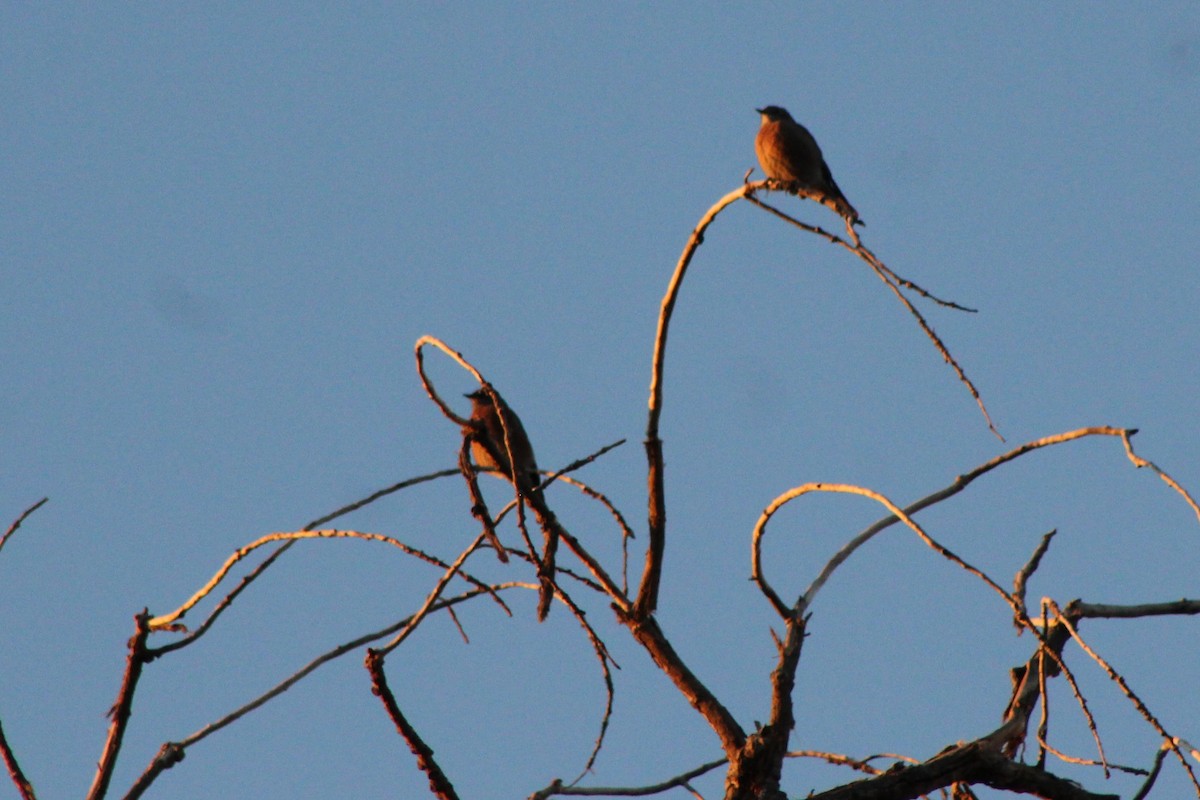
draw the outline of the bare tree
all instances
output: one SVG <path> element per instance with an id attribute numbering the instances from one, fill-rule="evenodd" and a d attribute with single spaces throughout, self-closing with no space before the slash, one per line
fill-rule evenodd
<path id="1" fill-rule="evenodd" d="M 770 713 L 766 721 L 748 726 L 702 681 L 677 650 L 655 615 L 668 559 L 667 474 L 659 423 L 664 409 L 664 372 L 669 325 L 689 265 L 721 211 L 742 200 L 862 260 L 905 307 L 975 400 L 989 430 L 1000 438 L 977 389 L 913 302 L 924 300 L 964 312 L 972 309 L 937 297 L 891 270 L 862 243 L 848 219 L 846 238 L 800 221 L 761 199 L 766 191 L 799 189 L 773 181 L 748 182 L 718 200 L 692 231 L 663 297 L 654 344 L 645 446 L 649 502 L 642 570 L 634 585 L 629 580 L 628 549 L 636 537 L 624 514 L 601 493 L 573 475 L 620 443 L 609 444 L 535 481 L 518 474 L 522 464 L 533 465 L 533 444 L 498 389 L 460 353 L 432 335 L 414 345 L 418 377 L 433 403 L 464 436 L 457 467 L 401 481 L 293 531 L 265 535 L 237 550 L 193 596 L 169 614 L 137 613 L 122 679 L 89 798 L 107 797 L 141 675 L 147 666 L 200 640 L 253 583 L 299 540 L 349 538 L 386 544 L 439 570 L 421 605 L 385 629 L 367 632 L 320 655 L 268 691 L 182 739 L 165 743 L 123 797 L 138 798 L 200 741 L 240 720 L 335 658 L 362 652 L 370 687 L 428 779 L 431 796 L 457 799 L 453 776 L 441 769 L 432 749 L 402 711 L 387 681 L 387 658 L 433 615 L 447 615 L 457 624 L 456 607 L 482 601 L 512 614 L 505 597 L 517 590 L 541 592 L 540 618 L 553 597 L 586 633 L 608 691 L 598 737 L 582 773 L 586 775 L 603 748 L 616 690 L 609 647 L 587 615 L 589 609 L 610 606 L 619 624 L 613 632 L 635 642 L 718 737 L 722 756 L 649 786 L 601 787 L 557 780 L 530 793 L 531 799 L 564 796 L 649 796 L 680 788 L 699 796 L 693 784 L 702 775 L 724 769 L 726 800 L 774 800 L 790 796 L 782 772 L 787 759 L 818 759 L 856 772 L 862 777 L 806 795 L 823 800 L 895 800 L 928 796 L 972 798 L 974 785 L 1056 800 L 1108 798 L 1054 773 L 1051 759 L 1081 762 L 1057 750 L 1050 738 L 1047 686 L 1052 679 L 1066 682 L 1095 739 L 1096 757 L 1082 760 L 1103 775 L 1117 769 L 1144 776 L 1137 798 L 1149 796 L 1168 758 L 1178 762 L 1200 797 L 1200 785 L 1191 762 L 1200 754 L 1141 699 L 1132 686 L 1084 636 L 1086 621 L 1200 613 L 1200 599 L 1147 598 L 1137 605 L 1114 605 L 1095 598 L 1027 604 L 1026 587 L 1054 540 L 1049 531 L 1011 579 L 1011 588 L 950 550 L 917 521 L 918 513 L 966 491 L 973 482 L 1033 452 L 1096 438 L 1119 442 L 1129 463 L 1160 476 L 1200 519 L 1200 506 L 1165 472 L 1133 451 L 1134 430 L 1111 426 L 1084 427 L 1014 446 L 905 506 L 867 487 L 817 482 L 799 484 L 770 501 L 748 536 L 753 584 L 778 617 L 775 661 L 769 675 Z M 896 526 L 910 530 L 933 554 L 969 575 L 1010 610 L 1018 634 L 1027 634 L 1029 657 L 1010 668 L 1011 694 L 998 726 L 925 759 L 896 754 L 864 755 L 793 749 L 797 676 L 809 621 L 819 611 L 816 600 L 835 572 L 881 531 Z M 784 506 L 819 493 L 852 495 L 878 506 L 880 519 L 847 539 L 799 595 L 787 597 L 774 587 L 762 547 L 774 516 Z M 427 553 L 393 536 L 328 527 L 334 520 L 387 496 L 425 482 L 456 477 L 465 480 L 468 512 L 480 525 L 477 537 L 453 556 Z M 1161 747 L 1150 763 L 1135 768 L 1111 763 L 1076 673 L 1084 657 L 1098 665 L 1158 738 Z M 603 564 L 550 508 L 547 489 L 559 482 L 576 488 L 610 512 L 623 548 L 620 564 Z M 436 389 L 425 370 L 425 352 L 432 346 L 472 375 L 487 403 L 501 411 L 492 428 L 458 414 Z M 489 583 L 468 570 L 472 559 L 490 546 L 510 569 L 528 571 L 526 578 Z M 493 514 L 476 480 L 480 471 L 503 472 L 513 490 L 513 500 Z M 36 797 L 0 727 L 0 753 L 22 798 Z M 190 630 L 182 623 L 187 614 L 210 597 L 216 602 L 201 623 Z M 508 516 L 514 517 L 521 544 L 505 547 L 497 529 Z M 42 503 L 22 513 L 0 541 L 0 548 Z M 235 567 L 262 558 L 232 586 Z M 492 448 L 485 464 L 478 459 L 481 442 Z M 543 535 L 540 547 L 529 531 L 535 522 Z M 1068 657 L 1065 646 L 1072 641 L 1083 655 Z M 833 199 L 798 191 L 826 205 Z M 554 560 L 559 544 L 570 556 Z"/>

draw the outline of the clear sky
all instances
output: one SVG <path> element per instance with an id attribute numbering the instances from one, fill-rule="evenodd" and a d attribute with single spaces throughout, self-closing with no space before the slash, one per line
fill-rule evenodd
<path id="1" fill-rule="evenodd" d="M 91 779 L 136 611 L 174 609 L 236 548 L 267 532 L 289 530 L 386 485 L 455 464 L 459 434 L 424 396 L 413 369 L 412 343 L 430 333 L 465 353 L 520 412 L 543 467 L 557 467 L 622 437 L 629 442 L 577 475 L 611 496 L 645 540 L 645 411 L 657 305 L 692 226 L 754 163 L 755 106 L 782 104 L 814 132 L 841 187 L 867 222 L 863 240 L 896 271 L 979 314 L 919 306 L 978 386 L 1007 445 L 990 435 L 973 401 L 887 289 L 857 260 L 742 203 L 726 211 L 710 231 L 684 286 L 671 333 L 663 424 L 670 528 L 660 619 L 681 653 L 747 728 L 767 716 L 773 613 L 749 582 L 749 533 L 762 507 L 788 488 L 813 480 L 861 483 L 907 504 L 1013 445 L 1090 424 L 1139 427 L 1138 451 L 1200 492 L 1200 281 L 1200 5 L 909 3 L 737 4 L 438 4 L 427 7 L 242 4 L 3 5 L 0 34 L 0 527 L 45 494 L 51 499 L 0 552 L 0 721 L 42 797 L 80 797 Z M 1007 671 L 1031 654 L 999 599 L 896 528 L 857 554 L 818 598 L 799 676 L 795 747 L 924 757 L 997 726 L 1009 692 Z M 468 646 L 445 616 L 429 622 L 388 664 L 397 697 L 465 797 L 519 797 L 582 768 L 598 729 L 604 688 L 586 642 L 561 606 L 539 627 L 527 592 L 510 620 L 486 602 L 461 611 Z M 1129 604 L 1200 596 L 1200 524 L 1175 494 L 1107 438 L 1031 455 L 921 517 L 933 535 L 1007 585 L 1045 531 L 1060 530 L 1029 595 Z M 123 792 L 164 740 L 186 737 L 330 648 L 415 610 L 435 575 L 380 544 L 320 541 L 294 547 L 197 646 L 148 667 L 114 789 Z M 357 653 L 322 670 L 258 713 L 203 742 L 156 784 L 153 797 L 421 797 L 426 784 L 381 712 Z M 595 599 L 579 593 L 622 667 L 609 742 L 588 780 L 598 786 L 657 782 L 720 755 L 716 740 Z M 1200 743 L 1197 621 L 1089 622 L 1084 631 L 1174 732 Z M 767 549 L 769 568 L 785 596 L 800 592 L 837 546 L 881 514 L 862 499 L 820 497 L 780 514 Z M 392 495 L 338 525 L 392 535 L 451 558 L 477 531 L 459 478 Z M 1147 766 L 1158 742 L 1097 668 L 1070 650 L 1113 762 Z M 565 524 L 615 565 L 617 533 L 595 507 L 558 488 L 549 497 Z M 1074 756 L 1094 757 L 1092 741 L 1061 680 L 1052 695 L 1051 741 Z M 795 796 L 854 776 L 800 762 L 786 776 Z M 468 376 L 434 356 L 431 371 L 449 397 L 472 388 Z M 826 208 L 774 197 L 805 220 L 841 230 Z M 1134 782 L 1064 769 L 1093 788 L 1128 795 Z M 473 568 L 494 580 L 529 576 L 482 554 Z M 1158 797 L 1188 796 L 1181 768 L 1171 764 Z M 719 776 L 697 786 L 719 797 Z"/>

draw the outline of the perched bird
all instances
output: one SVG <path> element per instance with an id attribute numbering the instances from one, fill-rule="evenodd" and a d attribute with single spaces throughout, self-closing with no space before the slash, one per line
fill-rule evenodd
<path id="1" fill-rule="evenodd" d="M 501 404 L 499 414 L 491 396 L 485 389 L 480 389 L 465 396 L 472 401 L 472 434 L 471 453 L 477 465 L 486 469 L 495 469 L 504 478 L 512 481 L 513 471 L 509 457 L 510 448 L 516 467 L 516 487 L 522 496 L 528 497 L 540 482 L 539 472 L 531 444 L 519 418 L 497 394 Z M 508 441 L 506 447 L 505 432 L 507 427 Z"/>
<path id="2" fill-rule="evenodd" d="M 502 477 L 513 483 L 515 466 L 515 486 L 519 495 L 534 512 L 543 531 L 545 544 L 538 570 L 540 585 L 537 615 L 540 622 L 545 619 L 554 595 L 555 558 L 561 527 L 539 489 L 540 475 L 530 441 L 520 420 L 498 393 L 494 395 L 499 405 L 493 399 L 494 389 L 482 388 L 465 396 L 472 401 L 471 425 L 464 429 L 464 435 L 470 437 L 472 457 L 479 467 L 497 470 Z"/>
<path id="3" fill-rule="evenodd" d="M 823 195 L 823 199 L 851 224 L 864 224 L 856 211 L 846 198 L 834 180 L 815 139 L 806 128 L 794 120 L 787 110 L 777 106 L 767 106 L 757 110 L 761 115 L 761 124 L 755 142 L 758 161 L 767 177 L 792 184 L 801 189 L 811 190 Z"/>

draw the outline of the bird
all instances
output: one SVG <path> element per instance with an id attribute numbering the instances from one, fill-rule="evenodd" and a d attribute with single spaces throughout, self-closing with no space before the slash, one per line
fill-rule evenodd
<path id="1" fill-rule="evenodd" d="M 500 475 L 511 482 L 514 476 L 512 462 L 516 464 L 516 487 L 522 496 L 528 497 L 540 482 L 539 471 L 530 441 L 520 420 L 499 395 L 494 395 L 501 403 L 499 414 L 492 394 L 482 388 L 464 396 L 472 401 L 471 427 L 472 431 L 471 453 L 477 465 L 483 468 L 496 470 Z M 505 437 L 506 427 L 508 436 L 507 443 Z"/>
<path id="2" fill-rule="evenodd" d="M 756 137 L 756 153 L 760 166 L 768 178 L 788 183 L 799 189 L 812 190 L 824 196 L 817 199 L 828 204 L 850 224 L 865 224 L 837 185 L 814 137 L 804 126 L 794 120 L 787 110 L 778 106 L 770 105 L 756 110 L 761 116 L 761 125 Z"/>
<path id="3" fill-rule="evenodd" d="M 464 427 L 464 435 L 470 438 L 472 456 L 479 467 L 496 470 L 502 477 L 513 483 L 521 499 L 528 503 L 543 530 L 545 545 L 538 569 L 540 587 L 537 615 L 539 621 L 545 620 L 554 595 L 555 558 L 561 527 L 553 513 L 546 504 L 540 488 L 540 475 L 530 440 L 519 418 L 493 387 L 486 386 L 464 396 L 471 400 L 472 411 L 468 426 Z"/>

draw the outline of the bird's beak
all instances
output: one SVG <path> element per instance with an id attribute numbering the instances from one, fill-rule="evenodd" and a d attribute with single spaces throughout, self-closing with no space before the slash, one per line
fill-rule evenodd
<path id="1" fill-rule="evenodd" d="M 755 109 L 756 112 L 761 114 L 764 113 L 764 109 Z"/>

